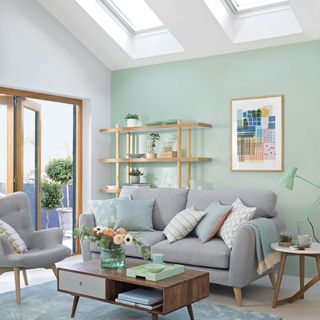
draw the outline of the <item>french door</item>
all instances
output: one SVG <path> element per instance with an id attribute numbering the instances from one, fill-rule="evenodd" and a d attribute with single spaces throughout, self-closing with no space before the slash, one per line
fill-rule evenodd
<path id="1" fill-rule="evenodd" d="M 7 194 L 18 191 L 22 191 L 29 195 L 31 203 L 31 209 L 33 222 L 36 229 L 41 229 L 40 217 L 41 203 L 41 133 L 41 106 L 33 101 L 22 97 L 1 95 L 0 98 L 0 176 L 0 192 Z"/>

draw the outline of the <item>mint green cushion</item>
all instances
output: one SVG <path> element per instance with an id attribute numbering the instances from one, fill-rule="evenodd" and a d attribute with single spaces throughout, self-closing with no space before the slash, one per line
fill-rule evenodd
<path id="1" fill-rule="evenodd" d="M 89 200 L 88 203 L 91 210 L 94 215 L 96 223 L 97 226 L 114 228 L 113 227 L 116 219 L 116 205 L 117 199 L 109 199 L 105 200 Z"/>
<path id="2" fill-rule="evenodd" d="M 153 227 L 152 218 L 153 210 L 155 199 L 150 200 L 125 200 L 117 201 L 116 206 L 117 214 L 116 216 L 115 229 L 122 227 L 130 231 L 153 231 Z"/>
<path id="3" fill-rule="evenodd" d="M 225 220 L 228 216 L 232 209 L 232 206 L 227 206 L 221 205 L 219 201 L 215 201 L 209 205 L 205 210 L 206 213 L 203 218 L 195 228 L 195 233 L 201 242 L 204 243 L 210 240 L 217 234 Z"/>

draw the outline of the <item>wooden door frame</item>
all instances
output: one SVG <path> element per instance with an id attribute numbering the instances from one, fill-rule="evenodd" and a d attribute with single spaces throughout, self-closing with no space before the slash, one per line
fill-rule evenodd
<path id="1" fill-rule="evenodd" d="M 75 204 L 76 218 L 76 224 L 78 224 L 79 217 L 82 212 L 82 192 L 83 158 L 83 117 L 83 101 L 80 99 L 73 98 L 50 94 L 40 93 L 32 91 L 22 90 L 3 87 L 0 87 L 0 94 L 3 94 L 11 96 L 17 96 L 23 98 L 31 98 L 69 104 L 76 105 L 76 200 Z M 76 243 L 76 253 L 80 253 L 80 246 L 78 240 Z M 12 106 L 12 118 L 13 116 L 13 104 Z M 12 150 L 13 153 L 13 147 Z"/>

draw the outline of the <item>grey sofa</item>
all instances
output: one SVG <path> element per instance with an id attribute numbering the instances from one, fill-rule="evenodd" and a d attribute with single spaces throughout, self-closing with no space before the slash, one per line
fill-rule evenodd
<path id="1" fill-rule="evenodd" d="M 255 246 L 255 235 L 250 226 L 242 226 L 237 233 L 232 250 L 229 250 L 222 239 L 217 236 L 203 245 L 192 233 L 186 238 L 170 244 L 162 232 L 171 219 L 179 212 L 187 207 L 193 206 L 198 210 L 203 210 L 212 202 L 217 199 L 223 204 L 230 205 L 239 197 L 245 205 L 257 208 L 254 218 L 264 217 L 272 219 L 279 233 L 284 227 L 283 222 L 279 219 L 275 208 L 277 199 L 276 195 L 272 191 L 251 189 L 233 189 L 195 190 L 160 188 L 124 188 L 120 196 L 131 195 L 132 199 L 156 199 L 153 214 L 153 224 L 155 231 L 151 232 L 143 232 L 141 236 L 146 244 L 151 246 L 151 253 L 164 253 L 166 262 L 182 264 L 210 272 L 210 282 L 222 285 L 233 287 L 237 304 L 241 306 L 241 289 L 262 276 L 269 274 L 272 283 L 274 286 L 274 270 L 269 270 L 267 274 L 257 275 L 257 264 Z M 83 259 L 88 260 L 99 257 L 99 248 L 85 241 L 81 243 Z M 91 228 L 95 226 L 94 214 L 82 214 L 80 218 L 80 227 L 85 225 Z M 141 258 L 133 246 L 128 246 L 126 252 L 127 257 Z"/>

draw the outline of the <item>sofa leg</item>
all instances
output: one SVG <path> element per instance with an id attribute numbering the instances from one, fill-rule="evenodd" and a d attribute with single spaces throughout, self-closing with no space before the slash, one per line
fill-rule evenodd
<path id="1" fill-rule="evenodd" d="M 56 278 L 58 278 L 58 273 L 55 263 L 51 268 Z"/>
<path id="2" fill-rule="evenodd" d="M 241 288 L 233 288 L 236 302 L 237 306 L 240 306 L 238 307 L 242 306 L 242 295 Z"/>
<path id="3" fill-rule="evenodd" d="M 272 288 L 275 289 L 276 285 L 276 279 L 275 274 L 276 273 L 272 272 L 267 275 L 269 276 L 272 286 Z"/>
<path id="4" fill-rule="evenodd" d="M 16 303 L 19 304 L 20 304 L 20 268 L 16 267 L 14 267 L 15 286 L 16 290 Z"/>
<path id="5" fill-rule="evenodd" d="M 22 272 L 24 280 L 25 285 L 28 286 L 29 285 L 27 275 L 25 268 L 23 271 L 22 269 Z"/>

